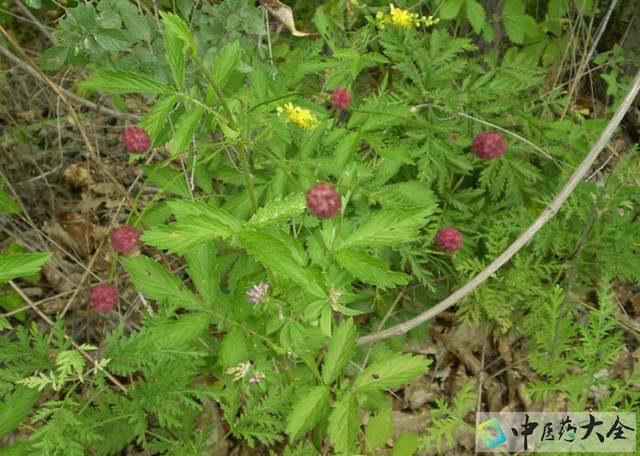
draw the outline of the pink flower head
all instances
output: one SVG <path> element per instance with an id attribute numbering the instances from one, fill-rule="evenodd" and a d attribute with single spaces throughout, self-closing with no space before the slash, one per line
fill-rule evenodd
<path id="1" fill-rule="evenodd" d="M 460 249 L 463 244 L 463 239 L 461 234 L 456 228 L 450 227 L 445 228 L 441 228 L 436 234 L 435 239 L 435 243 L 438 249 L 444 251 L 453 253 Z"/>
<path id="2" fill-rule="evenodd" d="M 333 185 L 328 183 L 317 183 L 310 188 L 306 195 L 307 209 L 313 214 L 319 218 L 329 218 L 334 216 L 340 212 L 341 206 L 341 198 L 339 193 Z"/>
<path id="3" fill-rule="evenodd" d="M 134 227 L 130 225 L 123 225 L 113 230 L 111 234 L 111 243 L 113 247 L 117 252 L 127 254 L 135 250 L 138 246 L 140 236 L 140 232 Z"/>
<path id="4" fill-rule="evenodd" d="M 149 147 L 150 143 L 150 139 L 147 133 L 143 129 L 136 127 L 131 127 L 124 130 L 121 137 L 124 148 L 130 153 L 136 154 L 145 152 Z"/>
<path id="5" fill-rule="evenodd" d="M 331 97 L 335 108 L 340 110 L 347 109 L 349 105 L 351 100 L 351 95 L 347 88 L 342 87 L 338 87 L 332 92 Z"/>
<path id="6" fill-rule="evenodd" d="M 98 312 L 104 313 L 113 309 L 116 305 L 118 301 L 118 293 L 115 287 L 105 283 L 103 283 L 94 287 L 91 291 L 89 297 L 89 302 L 92 308 Z"/>
<path id="7" fill-rule="evenodd" d="M 266 300 L 269 289 L 269 284 L 262 282 L 253 285 L 251 289 L 246 292 L 248 301 L 254 304 L 258 304 Z"/>
<path id="8" fill-rule="evenodd" d="M 476 156 L 482 159 L 494 159 L 502 157 L 504 154 L 507 146 L 507 142 L 499 133 L 491 131 L 487 131 L 476 134 L 471 147 Z"/>

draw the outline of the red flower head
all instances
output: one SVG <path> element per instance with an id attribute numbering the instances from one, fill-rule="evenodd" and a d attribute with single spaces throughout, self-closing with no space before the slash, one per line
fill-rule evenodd
<path id="1" fill-rule="evenodd" d="M 111 242 L 112 246 L 117 252 L 127 254 L 135 250 L 138 246 L 140 236 L 140 232 L 134 227 L 130 225 L 123 225 L 113 230 L 111 234 Z"/>
<path id="2" fill-rule="evenodd" d="M 347 89 L 342 87 L 338 87 L 332 92 L 331 97 L 335 108 L 340 110 L 347 109 L 350 103 L 351 99 L 351 94 Z"/>
<path id="3" fill-rule="evenodd" d="M 110 311 L 115 307 L 118 301 L 118 292 L 114 287 L 106 283 L 102 283 L 94 287 L 90 292 L 89 301 L 92 308 L 101 313 Z"/>
<path id="4" fill-rule="evenodd" d="M 477 134 L 474 139 L 471 147 L 476 156 L 482 159 L 492 159 L 499 158 L 503 156 L 507 146 L 506 140 L 497 132 L 488 131 L 486 132 L 482 132 Z"/>
<path id="5" fill-rule="evenodd" d="M 149 147 L 150 143 L 150 139 L 147 133 L 143 129 L 136 127 L 132 127 L 125 129 L 121 136 L 122 142 L 126 150 L 130 153 L 142 153 L 146 151 Z"/>
<path id="6" fill-rule="evenodd" d="M 452 227 L 442 228 L 436 233 L 435 239 L 435 243 L 438 249 L 444 251 L 453 253 L 460 249 L 463 244 L 463 239 L 461 233 L 457 229 Z"/>
<path id="7" fill-rule="evenodd" d="M 317 183 L 310 188 L 306 195 L 307 209 L 313 214 L 319 218 L 329 218 L 334 216 L 341 211 L 341 198 L 339 193 L 333 185 L 328 183 Z"/>

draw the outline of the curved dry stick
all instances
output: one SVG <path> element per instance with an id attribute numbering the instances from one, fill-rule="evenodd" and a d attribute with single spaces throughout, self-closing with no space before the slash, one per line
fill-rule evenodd
<path id="1" fill-rule="evenodd" d="M 640 71 L 638 71 L 633 80 L 631 86 L 620 106 L 595 144 L 579 166 L 571 176 L 561 191 L 526 231 L 499 256 L 482 271 L 463 286 L 438 304 L 412 319 L 377 333 L 358 338 L 358 345 L 366 345 L 395 336 L 404 334 L 432 318 L 455 304 L 472 292 L 513 257 L 519 250 L 523 248 L 544 225 L 556 214 L 580 182 L 585 176 L 603 148 L 604 148 L 633 102 L 640 89 Z"/>

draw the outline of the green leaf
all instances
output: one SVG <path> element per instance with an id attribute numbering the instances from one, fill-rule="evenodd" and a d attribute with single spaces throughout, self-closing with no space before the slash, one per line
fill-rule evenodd
<path id="1" fill-rule="evenodd" d="M 148 176 L 148 181 L 157 186 L 162 190 L 185 198 L 191 197 L 191 194 L 187 185 L 184 174 L 166 166 L 144 166 L 143 169 Z"/>
<path id="2" fill-rule="evenodd" d="M 25 0 L 25 4 L 31 8 L 35 9 L 39 9 L 42 7 L 42 3 L 41 0 Z"/>
<path id="3" fill-rule="evenodd" d="M 32 444 L 29 442 L 20 442 L 0 449 L 0 456 L 27 456 L 33 453 Z"/>
<path id="4" fill-rule="evenodd" d="M 186 288 L 178 277 L 172 274 L 155 261 L 145 256 L 139 256 L 134 258 L 123 258 L 122 262 L 125 268 L 128 272 L 131 280 L 138 291 L 148 298 L 160 302 L 168 302 L 174 304 L 175 307 L 192 308 L 199 308 L 203 306 L 193 293 Z"/>
<path id="5" fill-rule="evenodd" d="M 5 283 L 16 278 L 28 276 L 38 273 L 40 269 L 51 257 L 52 253 L 2 253 L 0 256 L 0 284 Z"/>
<path id="6" fill-rule="evenodd" d="M 194 312 L 180 315 L 179 319 L 156 325 L 150 328 L 145 336 L 148 342 L 153 344 L 154 349 L 171 351 L 188 349 L 206 330 L 211 322 L 211 314 L 206 312 Z"/>
<path id="7" fill-rule="evenodd" d="M 291 412 L 287 415 L 287 422 L 286 431 L 292 441 L 297 439 L 302 436 L 315 427 L 326 414 L 329 408 L 330 400 L 330 391 L 328 387 L 322 385 L 314 387 L 297 399 L 292 406 Z"/>
<path id="8" fill-rule="evenodd" d="M 187 47 L 192 45 L 193 39 L 192 34 L 186 22 L 179 16 L 175 14 L 162 11 L 160 14 L 162 18 L 164 29 L 165 27 L 165 34 L 169 34 L 181 40 Z"/>
<path id="9" fill-rule="evenodd" d="M 130 43 L 126 35 L 122 31 L 113 29 L 100 29 L 94 34 L 94 38 L 100 47 L 101 47 L 105 50 L 114 52 L 129 48 Z"/>
<path id="10" fill-rule="evenodd" d="M 335 148 L 334 155 L 336 162 L 336 166 L 341 169 L 345 167 L 349 161 L 355 154 L 359 147 L 361 138 L 359 134 L 355 132 L 348 132 L 337 145 Z"/>
<path id="11" fill-rule="evenodd" d="M 426 373 L 430 361 L 422 356 L 414 356 L 410 354 L 397 353 L 373 363 L 357 376 L 354 383 L 355 390 L 364 391 L 368 391 L 399 387 Z"/>
<path id="12" fill-rule="evenodd" d="M 389 288 L 399 284 L 404 284 L 408 283 L 409 277 L 403 273 L 390 271 L 388 266 L 384 261 L 360 251 L 351 249 L 344 249 L 337 252 L 335 256 L 338 263 L 352 275 L 363 282 L 377 286 L 383 289 Z"/>
<path id="13" fill-rule="evenodd" d="M 218 285 L 220 280 L 219 265 L 216 261 L 216 250 L 214 244 L 210 242 L 194 248 L 185 253 L 185 257 L 187 264 L 187 272 L 197 290 L 208 304 L 213 305 L 216 297 L 220 296 Z"/>
<path id="14" fill-rule="evenodd" d="M 283 197 L 278 197 L 269 201 L 265 206 L 259 209 L 249 220 L 248 225 L 255 226 L 263 226 L 282 223 L 287 221 L 294 217 L 303 213 L 306 207 L 305 196 L 301 193 L 294 193 Z"/>
<path id="15" fill-rule="evenodd" d="M 170 157 L 174 159 L 183 153 L 188 144 L 192 139 L 197 127 L 204 112 L 204 110 L 201 106 L 197 106 L 181 116 L 176 125 L 175 133 L 170 143 Z"/>
<path id="16" fill-rule="evenodd" d="M 162 17 L 165 31 L 164 34 L 164 41 L 167 58 L 170 70 L 177 87 L 181 90 L 184 90 L 184 77 L 186 53 L 191 41 L 185 41 L 184 28 L 188 29 L 181 18 L 173 14 L 163 12 Z M 190 35 L 186 38 L 190 38 Z"/>
<path id="17" fill-rule="evenodd" d="M 484 7 L 476 0 L 466 0 L 466 12 L 467 18 L 473 29 L 475 33 L 479 34 L 483 29 L 484 25 L 486 21 L 486 17 Z"/>
<path id="18" fill-rule="evenodd" d="M 204 215 L 187 217 L 165 226 L 159 226 L 151 230 L 146 231 L 142 236 L 142 240 L 147 244 L 167 251 L 173 253 L 183 253 L 195 247 L 206 243 L 212 240 L 228 238 L 234 235 L 235 231 L 230 226 L 225 223 L 225 217 L 230 217 L 220 209 L 212 209 L 212 213 L 218 211 L 223 217 L 216 217 L 210 215 Z"/>
<path id="19" fill-rule="evenodd" d="M 356 327 L 352 319 L 345 319 L 340 325 L 333 335 L 330 340 L 322 370 L 322 378 L 328 386 L 336 380 L 353 356 L 355 352 L 357 335 Z"/>
<path id="20" fill-rule="evenodd" d="M 350 247 L 369 247 L 391 245 L 415 240 L 419 229 L 426 224 L 428 218 L 433 212 L 432 208 L 424 209 L 402 210 L 388 209 L 383 209 L 371 217 L 369 221 L 365 223 L 351 233 L 344 241 L 340 243 L 340 249 Z"/>
<path id="21" fill-rule="evenodd" d="M 329 438 L 335 450 L 341 453 L 351 453 L 355 448 L 359 427 L 360 420 L 357 411 L 357 405 L 354 396 L 347 392 L 336 404 L 329 418 L 328 432 Z"/>
<path id="22" fill-rule="evenodd" d="M 38 400 L 41 394 L 38 390 L 18 386 L 13 393 L 7 396 L 0 404 L 0 438 L 3 438 L 12 432 L 18 425 L 24 421 L 31 412 L 33 407 Z"/>
<path id="23" fill-rule="evenodd" d="M 442 6 L 439 11 L 438 15 L 441 19 L 445 20 L 449 20 L 453 19 L 457 17 L 463 4 L 465 0 L 445 0 Z"/>
<path id="24" fill-rule="evenodd" d="M 240 42 L 238 40 L 227 44 L 220 52 L 214 64 L 212 72 L 213 77 L 221 87 L 225 86 L 232 72 L 236 67 L 240 58 Z"/>
<path id="25" fill-rule="evenodd" d="M 158 100 L 149 110 L 139 123 L 140 127 L 144 129 L 149 135 L 154 145 L 158 145 L 157 141 L 162 131 L 168 120 L 170 114 L 178 101 L 179 97 L 176 95 L 168 95 Z"/>
<path id="26" fill-rule="evenodd" d="M 248 227 L 239 234 L 239 241 L 248 254 L 252 256 L 266 267 L 270 269 L 274 272 L 294 282 L 302 285 L 306 290 L 315 295 L 320 297 L 324 296 L 324 292 L 313 280 L 310 276 L 297 262 L 291 250 L 279 239 L 266 233 Z"/>
<path id="27" fill-rule="evenodd" d="M 169 87 L 162 83 L 142 75 L 127 71 L 117 70 L 98 70 L 87 80 L 81 83 L 80 86 L 85 89 L 91 89 L 108 93 L 120 94 L 123 93 L 150 93 L 163 94 L 169 91 Z"/>
<path id="28" fill-rule="evenodd" d="M 236 327 L 233 327 L 224 337 L 220 345 L 218 362 L 223 369 L 227 369 L 228 368 L 249 360 L 249 351 L 246 338 L 243 332 Z"/>
<path id="29" fill-rule="evenodd" d="M 525 36 L 534 37 L 538 34 L 538 27 L 535 19 L 528 15 L 511 15 L 503 17 L 503 24 L 507 35 L 511 41 L 517 44 L 523 44 Z"/>
<path id="30" fill-rule="evenodd" d="M 502 13 L 503 24 L 507 35 L 511 41 L 517 44 L 523 44 L 525 36 L 535 37 L 538 33 L 538 27 L 534 18 L 525 14 L 526 8 L 523 0 L 506 0 Z"/>
<path id="31" fill-rule="evenodd" d="M 386 407 L 368 421 L 365 431 L 365 436 L 367 447 L 370 452 L 375 453 L 376 449 L 386 444 L 387 441 L 392 437 L 393 429 L 392 415 L 390 407 Z"/>
<path id="32" fill-rule="evenodd" d="M 22 209 L 19 203 L 12 198 L 9 194 L 0 189 L 0 214 L 10 215 L 11 214 L 19 213 Z"/>
<path id="33" fill-rule="evenodd" d="M 50 71 L 54 71 L 60 69 L 64 64 L 68 55 L 70 48 L 65 46 L 55 46 L 46 50 L 40 57 L 40 66 L 43 70 Z"/>
<path id="34" fill-rule="evenodd" d="M 146 18 L 138 13 L 138 9 L 131 3 L 127 1 L 115 1 L 115 6 L 121 17 L 127 29 L 127 33 L 139 40 L 151 40 L 151 31 Z"/>
<path id="35" fill-rule="evenodd" d="M 25 303 L 20 295 L 15 291 L 10 291 L 4 294 L 0 292 L 0 307 L 6 311 L 9 312 L 19 309 L 25 306 Z M 12 316 L 20 321 L 24 321 L 26 315 L 24 311 L 20 311 Z"/>
<path id="36" fill-rule="evenodd" d="M 396 440 L 394 446 L 392 456 L 413 456 L 418 449 L 419 443 L 419 437 L 417 433 L 411 432 L 403 432 Z"/>

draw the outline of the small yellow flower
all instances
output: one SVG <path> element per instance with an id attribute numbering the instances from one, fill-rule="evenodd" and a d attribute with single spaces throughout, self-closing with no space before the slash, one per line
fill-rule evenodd
<path id="1" fill-rule="evenodd" d="M 276 110 L 278 114 L 286 113 L 288 122 L 294 123 L 305 129 L 312 129 L 316 127 L 318 123 L 318 120 L 310 110 L 295 106 L 291 103 L 288 103 L 283 106 L 277 108 Z"/>
<path id="2" fill-rule="evenodd" d="M 390 17 L 389 22 L 394 25 L 398 27 L 405 28 L 410 28 L 419 25 L 419 16 L 416 14 L 403 9 L 397 8 L 391 3 L 390 6 Z"/>
<path id="3" fill-rule="evenodd" d="M 418 15 L 407 10 L 395 7 L 392 3 L 389 4 L 390 14 L 385 14 L 380 11 L 375 14 L 376 22 L 379 28 L 384 30 L 387 23 L 396 27 L 408 29 L 410 28 L 419 27 L 422 23 L 427 27 L 433 26 L 439 22 L 439 19 L 435 19 L 431 16 L 427 17 Z"/>

